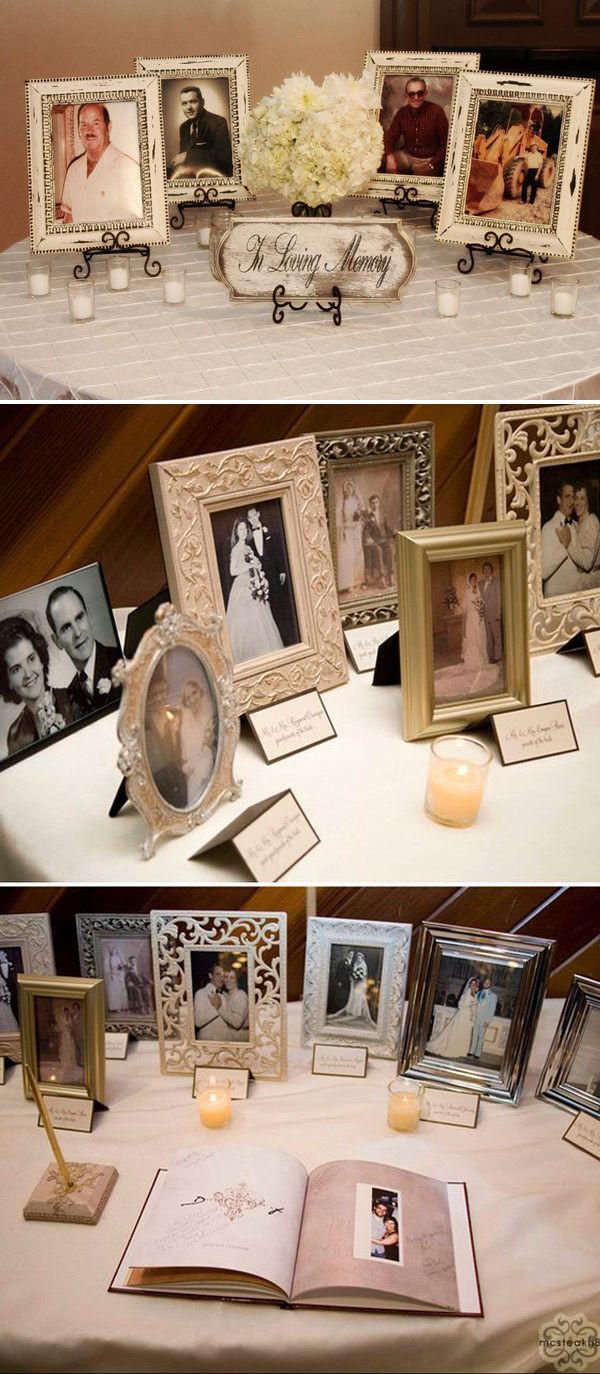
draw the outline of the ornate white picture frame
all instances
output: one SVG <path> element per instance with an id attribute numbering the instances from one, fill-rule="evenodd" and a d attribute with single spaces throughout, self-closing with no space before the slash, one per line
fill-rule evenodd
<path id="1" fill-rule="evenodd" d="M 304 978 L 302 1032 L 303 1043 L 327 1042 L 367 1047 L 371 1057 L 397 1059 L 406 984 L 412 925 L 391 922 L 347 920 L 312 917 L 308 920 Z"/>
<path id="2" fill-rule="evenodd" d="M 286 913 L 231 912 L 153 911 L 151 915 L 152 944 L 157 1005 L 161 1073 L 192 1074 L 197 1064 L 248 1069 L 256 1079 L 282 1079 L 287 1072 L 286 1001 Z"/>
<path id="3" fill-rule="evenodd" d="M 18 1004 L 18 974 L 52 976 L 56 972 L 49 914 L 15 915 L 0 915 L 0 1056 L 5 1056 L 16 1062 L 20 1061 L 22 1056 Z"/>

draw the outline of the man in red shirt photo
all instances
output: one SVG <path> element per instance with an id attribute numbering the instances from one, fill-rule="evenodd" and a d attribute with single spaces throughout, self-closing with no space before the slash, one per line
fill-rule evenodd
<path id="1" fill-rule="evenodd" d="M 448 134 L 448 122 L 443 106 L 426 99 L 427 85 L 424 77 L 414 76 L 407 80 L 405 88 L 405 103 L 395 113 L 388 128 L 384 133 L 384 157 L 379 171 L 393 174 L 398 172 L 424 176 L 439 176 L 443 174 Z"/>

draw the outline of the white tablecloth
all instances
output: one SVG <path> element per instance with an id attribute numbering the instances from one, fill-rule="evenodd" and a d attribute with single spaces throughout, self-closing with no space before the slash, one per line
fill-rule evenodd
<path id="1" fill-rule="evenodd" d="M 393 1164 L 436 1177 L 467 1182 L 485 1318 L 423 1318 L 353 1312 L 290 1311 L 268 1306 L 108 1294 L 107 1289 L 157 1167 L 168 1166 L 177 1150 L 207 1143 L 207 1133 L 199 1126 L 189 1078 L 159 1075 L 157 1044 L 138 1043 L 125 1061 L 108 1063 L 108 1112 L 97 1114 L 92 1135 L 59 1133 L 67 1159 L 116 1165 L 120 1177 L 97 1228 L 24 1222 L 21 1209 L 48 1164 L 49 1152 L 44 1133 L 36 1127 L 36 1108 L 23 1100 L 20 1069 L 12 1070 L 0 1092 L 0 1154 L 3 1170 L 0 1264 L 3 1313 L 0 1369 L 22 1371 L 108 1371 L 162 1374 L 166 1371 L 328 1371 L 335 1372 L 440 1371 L 525 1372 L 546 1368 L 538 1348 L 538 1328 L 562 1312 L 600 1322 L 598 1267 L 597 1161 L 561 1140 L 572 1116 L 534 1098 L 535 1087 L 561 1004 L 554 1000 L 544 1006 L 520 1107 L 483 1103 L 475 1131 L 422 1122 L 414 1135 L 395 1134 L 386 1126 L 386 1085 L 395 1070 L 391 1061 L 372 1061 L 365 1080 L 311 1077 L 309 1049 L 299 1049 L 299 1004 L 289 1008 L 290 1062 L 287 1082 L 251 1086 L 249 1100 L 234 1104 L 233 1124 L 213 1143 L 268 1144 L 297 1155 L 309 1170 L 330 1159 L 355 1158 Z"/>
<path id="2" fill-rule="evenodd" d="M 462 246 L 437 244 L 425 211 L 405 212 L 406 225 L 416 229 L 417 271 L 400 304 L 348 303 L 339 329 L 312 305 L 275 326 L 269 303 L 230 303 L 225 288 L 210 276 L 207 251 L 197 249 L 193 210 L 183 230 L 173 231 L 171 244 L 150 254 L 165 264 L 183 264 L 187 270 L 188 301 L 181 307 L 163 305 L 161 279 L 144 276 L 141 258 L 132 257 L 133 283 L 129 293 L 115 294 L 106 289 L 104 261 L 95 258 L 96 320 L 90 324 L 70 324 L 64 286 L 81 255 L 59 254 L 52 259 L 52 290 L 50 298 L 30 299 L 26 283 L 27 242 L 21 241 L 0 255 L 0 395 L 23 399 L 86 398 L 211 401 L 236 400 L 483 400 L 598 399 L 600 395 L 600 241 L 580 233 L 574 263 L 548 264 L 542 282 L 525 301 L 508 296 L 508 260 L 478 258 L 473 274 L 461 278 L 461 309 L 457 320 L 436 317 L 434 279 L 455 273 Z M 580 276 L 578 312 L 573 320 L 559 320 L 550 313 L 550 276 Z M 239 207 L 241 213 L 289 213 L 289 206 L 264 196 L 257 203 Z M 367 210 L 378 202 L 353 201 Z M 344 201 L 333 212 L 344 213 Z"/>
<path id="3" fill-rule="evenodd" d="M 194 852 L 257 801 L 291 788 L 321 841 L 288 873 L 286 881 L 306 885 L 507 882 L 573 883 L 600 880 L 598 837 L 598 780 L 600 776 L 600 679 L 593 677 L 586 654 L 566 656 L 551 654 L 532 661 L 532 703 L 568 699 L 580 748 L 579 752 L 502 768 L 490 731 L 487 737 L 494 754 L 480 816 L 473 827 L 459 831 L 434 823 L 424 815 L 423 802 L 429 752 L 428 741 L 405 743 L 401 730 L 401 689 L 396 686 L 373 688 L 370 673 L 357 675 L 351 667 L 349 683 L 323 695 L 338 737 L 268 766 L 249 727 L 244 724 L 234 772 L 244 782 L 240 800 L 222 805 L 207 822 L 184 836 L 162 840 L 153 859 L 145 862 L 138 851 L 145 830 L 141 818 L 130 806 L 112 820 L 107 813 L 118 786 L 116 714 L 111 714 L 0 772 L 0 880 L 76 882 L 228 883 L 247 880 L 248 874 L 233 850 L 189 862 Z M 116 611 L 120 630 L 126 613 Z"/>

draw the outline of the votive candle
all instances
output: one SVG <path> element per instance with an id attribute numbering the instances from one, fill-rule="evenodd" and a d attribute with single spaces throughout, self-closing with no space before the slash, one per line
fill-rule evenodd
<path id="1" fill-rule="evenodd" d="M 515 260 L 510 263 L 509 268 L 509 294 L 514 297 L 526 297 L 530 295 L 532 284 L 532 266 L 531 262 L 520 260 Z"/>
<path id="2" fill-rule="evenodd" d="M 51 277 L 50 263 L 32 259 L 27 264 L 27 269 L 29 292 L 32 297 L 42 297 L 50 294 Z"/>
<path id="3" fill-rule="evenodd" d="M 390 1082 L 388 1086 L 388 1105 L 387 1118 L 389 1127 L 398 1131 L 413 1131 L 417 1128 L 420 1118 L 421 1104 L 424 1093 L 424 1085 L 414 1080 L 402 1077 L 398 1077 Z"/>
<path id="4" fill-rule="evenodd" d="M 169 266 L 164 269 L 162 275 L 163 297 L 164 302 L 168 304 L 180 304 L 185 301 L 186 291 L 186 271 L 185 267 Z"/>
<path id="5" fill-rule="evenodd" d="M 198 1110 L 201 1124 L 210 1129 L 217 1129 L 229 1124 L 231 1117 L 230 1085 L 228 1080 L 219 1079 L 211 1080 L 208 1085 L 198 1096 Z"/>
<path id="6" fill-rule="evenodd" d="M 435 284 L 437 311 L 439 316 L 449 318 L 458 315 L 460 294 L 460 281 L 454 278 L 443 280 L 437 280 Z"/>
<path id="7" fill-rule="evenodd" d="M 564 318 L 571 317 L 575 314 L 577 300 L 578 282 L 578 277 L 568 278 L 551 278 L 551 311 L 553 315 Z"/>
<path id="8" fill-rule="evenodd" d="M 477 819 L 491 756 L 486 746 L 479 741 L 467 736 L 443 736 L 433 742 L 431 748 L 425 800 L 425 811 L 430 818 L 446 825 L 457 827 L 468 827 Z"/>
<path id="9" fill-rule="evenodd" d="M 114 258 L 107 258 L 107 282 L 109 289 L 117 292 L 129 289 L 130 277 L 129 259 L 124 255 L 119 255 Z"/>
<path id="10" fill-rule="evenodd" d="M 94 319 L 95 311 L 95 302 L 94 283 L 90 281 L 80 281 L 74 280 L 66 284 L 71 322 L 86 322 Z"/>

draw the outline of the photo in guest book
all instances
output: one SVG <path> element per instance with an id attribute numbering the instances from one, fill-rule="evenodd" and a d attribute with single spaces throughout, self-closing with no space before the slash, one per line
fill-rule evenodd
<path id="1" fill-rule="evenodd" d="M 432 616 L 433 628 L 434 697 L 437 704 L 466 699 L 498 695 L 505 686 L 503 619 L 502 558 L 473 557 L 468 559 L 446 560 L 431 563 Z"/>

